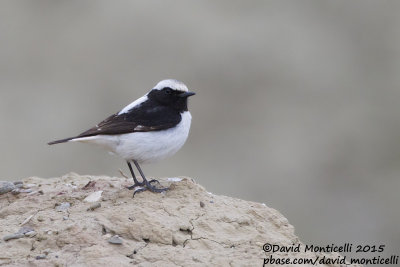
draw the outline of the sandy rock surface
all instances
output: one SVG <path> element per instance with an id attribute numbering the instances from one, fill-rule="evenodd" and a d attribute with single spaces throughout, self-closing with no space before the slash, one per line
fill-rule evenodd
<path id="1" fill-rule="evenodd" d="M 268 256 L 262 249 L 264 243 L 287 245 L 296 244 L 300 242 L 294 233 L 294 228 L 278 211 L 261 204 L 209 193 L 202 187 L 189 178 L 160 179 L 162 186 L 170 186 L 170 190 L 161 194 L 142 192 L 132 198 L 132 192 L 124 188 L 132 183 L 131 179 L 111 177 L 82 176 L 72 173 L 59 178 L 43 179 L 34 177 L 24 180 L 21 192 L 9 192 L 0 195 L 0 266 L 168 266 L 262 266 L 264 258 Z M 291 253 L 281 252 L 273 255 L 314 258 L 314 253 Z M 334 254 L 326 254 L 333 258 L 338 256 Z"/>

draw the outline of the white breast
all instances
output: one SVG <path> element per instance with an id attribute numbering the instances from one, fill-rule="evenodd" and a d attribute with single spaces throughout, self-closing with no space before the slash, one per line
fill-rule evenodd
<path id="1" fill-rule="evenodd" d="M 139 132 L 117 135 L 101 135 L 77 139 L 73 140 L 76 141 L 96 144 L 102 146 L 111 152 L 127 160 L 135 160 L 141 163 L 150 163 L 158 161 L 175 154 L 184 144 L 187 139 L 189 133 L 191 122 L 191 115 L 189 111 L 182 113 L 181 122 L 174 127 L 166 130 L 147 132 Z"/>

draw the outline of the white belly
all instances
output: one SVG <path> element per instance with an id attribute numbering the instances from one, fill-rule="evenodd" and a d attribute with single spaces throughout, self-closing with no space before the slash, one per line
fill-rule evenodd
<path id="1" fill-rule="evenodd" d="M 80 142 L 91 143 L 102 146 L 111 152 L 127 160 L 135 160 L 141 163 L 152 163 L 173 155 L 183 146 L 188 136 L 191 122 L 191 113 L 187 111 L 182 114 L 182 121 L 176 126 L 167 130 L 148 132 L 139 132 L 117 135 L 101 135 L 71 140 Z"/>

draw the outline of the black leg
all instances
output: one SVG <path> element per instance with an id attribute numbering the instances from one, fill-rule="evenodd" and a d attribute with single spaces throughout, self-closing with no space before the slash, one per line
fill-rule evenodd
<path id="1" fill-rule="evenodd" d="M 133 160 L 133 161 L 135 165 L 139 171 L 143 180 L 143 182 L 139 184 L 143 185 L 141 186 L 145 185 L 145 181 L 147 181 L 147 180 L 144 175 L 144 174 L 141 169 L 139 165 L 136 161 Z M 151 180 L 147 182 L 150 183 L 150 184 L 155 182 L 159 184 L 160 184 L 158 180 L 154 179 Z"/>
<path id="2" fill-rule="evenodd" d="M 144 174 L 141 169 L 137 161 L 133 161 L 135 165 L 139 171 L 139 173 L 140 173 L 143 180 L 143 184 L 144 184 L 146 180 L 147 183 L 147 180 L 144 175 Z M 149 184 L 150 182 L 150 184 L 154 182 L 158 182 L 156 183 L 160 184 L 158 180 L 153 179 L 153 180 L 148 181 Z"/>
<path id="3" fill-rule="evenodd" d="M 127 188 L 131 190 L 138 186 L 142 186 L 146 184 L 143 182 L 139 182 L 136 177 L 134 173 L 133 169 L 130 162 L 128 160 L 127 162 L 128 166 L 132 175 L 133 181 L 134 179 L 134 185 L 133 185 Z"/>
<path id="4" fill-rule="evenodd" d="M 165 191 L 169 189 L 167 188 L 157 188 L 152 185 L 151 184 L 151 183 L 156 182 L 160 183 L 156 180 L 147 181 L 149 180 L 147 180 L 139 165 L 137 161 L 133 160 L 133 161 L 141 176 L 143 180 L 143 183 L 145 186 L 146 187 L 135 191 L 135 193 L 140 192 L 147 190 L 152 191 L 150 192 L 155 192 L 160 193 Z"/>

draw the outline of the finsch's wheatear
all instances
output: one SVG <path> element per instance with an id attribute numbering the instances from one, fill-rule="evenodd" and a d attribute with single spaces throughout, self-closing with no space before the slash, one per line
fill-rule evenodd
<path id="1" fill-rule="evenodd" d="M 188 98 L 196 93 L 190 92 L 186 85 L 179 81 L 173 79 L 161 80 L 150 92 L 123 108 L 120 112 L 110 116 L 92 128 L 76 136 L 51 142 L 50 141 L 49 145 L 68 142 L 78 142 L 94 144 L 101 146 L 126 160 L 132 175 L 134 183 L 129 189 L 134 189 L 140 187 L 135 192 L 147 190 L 154 192 L 163 192 L 169 188 L 157 188 L 151 183 L 159 181 L 154 180 L 148 181 L 145 177 L 138 163 L 152 163 L 163 159 L 176 153 L 184 144 L 187 139 L 189 133 L 191 122 L 191 115 L 188 109 Z M 132 167 L 130 161 L 134 163 L 144 181 L 138 182 Z"/>

